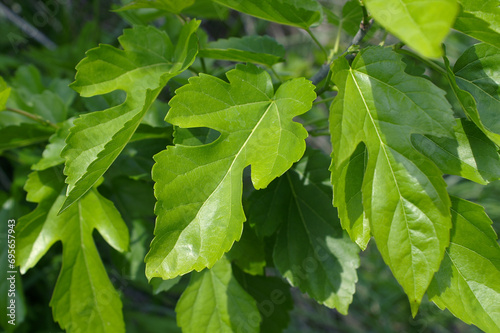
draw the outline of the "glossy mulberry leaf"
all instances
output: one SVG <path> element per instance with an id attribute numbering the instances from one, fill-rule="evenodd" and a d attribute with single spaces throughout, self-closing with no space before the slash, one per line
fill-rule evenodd
<path id="1" fill-rule="evenodd" d="M 251 164 L 252 183 L 256 189 L 264 188 L 275 178 L 282 174 L 301 158 L 305 149 L 306 130 L 292 119 L 310 109 L 315 98 L 314 87 L 310 82 L 302 78 L 284 82 L 275 93 L 269 73 L 252 65 L 239 65 L 226 74 L 229 83 L 205 74 L 190 79 L 188 84 L 177 90 L 176 95 L 170 102 L 171 108 L 165 120 L 175 125 L 183 128 L 208 127 L 221 133 L 220 137 L 210 144 L 199 146 L 176 145 L 156 155 L 152 173 L 157 201 L 155 212 L 157 216 L 155 235 L 146 259 L 146 274 L 148 278 L 157 277 L 168 279 L 195 270 L 199 271 L 206 267 L 210 267 L 240 238 L 245 218 L 241 202 L 243 169 Z"/>
<path id="2" fill-rule="evenodd" d="M 425 56 L 436 58 L 442 55 L 441 44 L 448 33 L 454 22 L 459 9 L 459 6 L 456 0 L 424 0 L 420 1 L 408 0 L 364 0 L 366 6 L 375 20 L 389 31 L 408 45 Z"/>
<path id="3" fill-rule="evenodd" d="M 248 62 L 265 65 L 270 67 L 275 64 L 284 60 L 285 50 L 283 46 L 279 44 L 273 39 L 267 36 L 246 36 L 241 38 L 237 38 L 233 37 L 228 39 L 220 39 L 214 42 L 208 43 L 204 49 L 200 50 L 199 55 L 203 57 L 224 60 L 243 62 Z"/>
<path id="4" fill-rule="evenodd" d="M 104 94 L 117 90 L 123 90 L 128 94 L 124 103 L 106 110 L 84 115 L 74 121 L 75 126 L 71 129 L 62 154 L 66 161 L 65 173 L 68 186 L 67 197 L 61 210 L 66 209 L 88 191 L 110 166 L 131 138 L 147 111 L 169 79 L 182 72 L 192 64 L 197 53 L 197 39 L 195 34 L 200 22 L 193 20 L 183 27 L 175 47 L 165 33 L 153 27 L 138 26 L 124 31 L 119 40 L 123 50 L 107 45 L 102 45 L 87 52 L 87 57 L 78 64 L 76 79 L 72 87 L 85 97 Z"/>
<path id="5" fill-rule="evenodd" d="M 429 288 L 429 298 L 442 309 L 447 308 L 457 317 L 469 324 L 474 324 L 486 332 L 500 332 L 500 247 L 497 241 L 497 236 L 491 226 L 491 221 L 484 211 L 483 207 L 459 198 L 453 197 L 451 210 L 453 222 L 450 245 L 446 252 L 445 257 Z"/>
<path id="6" fill-rule="evenodd" d="M 356 270 L 359 265 L 359 249 L 342 230 L 336 209 L 331 205 L 332 197 L 329 170 L 330 159 L 318 151 L 313 151 L 306 154 L 297 167 L 291 170 L 282 177 L 286 179 L 288 190 L 285 204 L 280 207 L 283 223 L 279 229 L 273 253 L 274 262 L 279 271 L 292 285 L 297 287 L 320 303 L 332 308 L 336 308 L 341 314 L 347 314 L 348 307 L 352 300 L 357 280 Z"/>
<path id="7" fill-rule="evenodd" d="M 126 10 L 142 8 L 152 8 L 166 11 L 172 13 L 178 14 L 184 9 L 194 4 L 195 0 L 136 0 L 127 4 L 119 9 L 118 11 L 122 11 Z"/>
<path id="8" fill-rule="evenodd" d="M 331 105 L 330 126 L 333 147 L 332 160 L 332 180 L 334 187 L 334 203 L 339 209 L 341 218 L 351 214 L 359 217 L 359 196 L 354 209 L 350 210 L 346 177 L 343 172 L 361 142 L 366 146 L 368 158 L 365 166 L 361 166 L 361 159 L 355 164 L 355 174 L 361 173 L 361 167 L 365 169 L 361 190 L 363 207 L 378 247 L 384 259 L 410 299 L 413 315 L 417 311 L 422 297 L 439 265 L 449 242 L 449 230 L 451 226 L 449 207 L 450 203 L 441 171 L 426 157 L 418 152 L 411 143 L 411 133 L 452 137 L 452 129 L 455 124 L 450 106 L 444 96 L 444 92 L 425 79 L 406 74 L 400 56 L 386 48 L 372 47 L 361 51 L 350 66 L 343 57 L 333 64 L 334 81 L 339 88 L 339 94 Z M 355 185 L 356 192 L 360 186 Z"/>
<path id="9" fill-rule="evenodd" d="M 465 51 L 455 64 L 452 72 L 448 65 L 448 61 L 445 57 L 449 81 L 462 107 L 469 118 L 493 141 L 500 146 L 500 54 L 499 49 L 488 44 L 482 43 L 473 46 Z"/>
<path id="10" fill-rule="evenodd" d="M 5 110 L 6 104 L 10 94 L 11 90 L 11 89 L 6 83 L 2 77 L 0 77 L 0 111 L 1 111 Z"/>
<path id="11" fill-rule="evenodd" d="M 176 307 L 177 319 L 178 324 L 185 333 L 209 333 L 258 332 L 261 319 L 257 308 L 256 301 L 242 288 L 233 275 L 230 263 L 225 258 L 221 258 L 210 270 L 206 269 L 199 273 L 192 273 L 191 281 L 179 300 Z"/>
<path id="12" fill-rule="evenodd" d="M 455 129 L 455 138 L 416 135 L 412 136 L 412 143 L 419 151 L 433 161 L 444 173 L 456 175 L 466 178 L 481 184 L 485 184 L 495 180 L 500 179 L 500 156 L 496 146 L 483 132 L 472 122 L 462 119 L 457 121 Z"/>
<path id="13" fill-rule="evenodd" d="M 50 303 L 55 321 L 59 322 L 60 326 L 68 332 L 89 333 L 107 332 L 112 333 L 125 332 L 122 313 L 122 304 L 119 296 L 111 284 L 92 237 L 93 230 L 97 229 L 104 239 L 117 250 L 122 252 L 127 250 L 129 241 L 128 230 L 119 213 L 110 201 L 101 196 L 96 190 L 89 191 L 78 204 L 73 206 L 58 216 L 58 211 L 64 200 L 64 181 L 59 169 L 53 168 L 31 173 L 26 184 L 27 200 L 39 204 L 34 211 L 20 219 L 16 230 L 18 234 L 17 245 L 17 258 L 22 274 L 35 265 L 56 241 L 61 241 L 63 245 L 62 266 Z"/>
<path id="14" fill-rule="evenodd" d="M 214 0 L 215 2 L 243 13 L 257 17 L 266 20 L 286 25 L 294 26 L 306 29 L 312 26 L 322 23 L 322 6 L 315 0 L 289 0 L 285 1 L 279 0 L 275 1 L 263 0 L 246 1 L 234 0 Z"/>
<path id="15" fill-rule="evenodd" d="M 234 274 L 237 280 L 244 289 L 256 300 L 258 309 L 262 318 L 260 329 L 260 333 L 272 333 L 283 332 L 287 327 L 290 321 L 290 312 L 293 308 L 293 301 L 289 284 L 277 277 L 267 276 L 254 276 L 246 274 L 239 270 L 235 269 Z"/>

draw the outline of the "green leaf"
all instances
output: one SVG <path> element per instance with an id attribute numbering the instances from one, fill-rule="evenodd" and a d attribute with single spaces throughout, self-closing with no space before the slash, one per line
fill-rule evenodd
<path id="1" fill-rule="evenodd" d="M 190 79 L 188 84 L 177 90 L 177 94 L 170 102 L 171 108 L 165 120 L 175 125 L 183 128 L 209 127 L 221 133 L 220 137 L 210 144 L 199 146 L 176 145 L 156 155 L 152 173 L 155 183 L 155 194 L 158 201 L 155 210 L 157 217 L 155 234 L 150 251 L 146 257 L 146 274 L 148 278 L 157 277 L 168 279 L 195 270 L 199 271 L 206 267 L 210 267 L 240 238 L 245 218 L 241 202 L 243 169 L 250 164 L 253 185 L 257 189 L 264 188 L 275 178 L 282 174 L 304 154 L 307 131 L 292 119 L 310 109 L 315 98 L 314 86 L 303 78 L 291 80 L 284 83 L 274 92 L 272 81 L 268 73 L 252 65 L 239 65 L 226 74 L 229 83 L 205 74 Z"/>
<path id="2" fill-rule="evenodd" d="M 73 117 L 64 122 L 60 128 L 49 138 L 49 144 L 46 146 L 42 156 L 43 156 L 41 160 L 32 166 L 32 170 L 44 170 L 64 163 L 64 159 L 60 156 L 63 149 L 65 145 L 65 140 L 69 133 L 70 128 L 73 126 Z"/>
<path id="3" fill-rule="evenodd" d="M 459 6 L 455 0 L 424 0 L 420 1 L 408 0 L 364 0 L 365 3 L 370 13 L 375 19 L 381 25 L 412 48 L 427 57 L 437 58 L 442 55 L 441 43 L 447 35 L 454 22 L 459 9 Z"/>
<path id="4" fill-rule="evenodd" d="M 180 280 L 181 278 L 180 276 L 176 277 L 176 278 L 168 280 L 163 280 L 159 278 L 154 278 L 151 280 L 151 284 L 153 289 L 153 294 L 156 295 L 162 292 L 167 291 L 177 284 Z"/>
<path id="5" fill-rule="evenodd" d="M 473 123 L 463 119 L 457 120 L 454 138 L 426 136 L 416 134 L 412 136 L 412 144 L 423 154 L 433 161 L 444 173 L 456 175 L 466 178 L 481 184 L 486 184 L 492 181 L 500 179 L 500 156 L 494 143 L 490 141 L 482 131 Z"/>
<path id="6" fill-rule="evenodd" d="M 10 94 L 11 90 L 11 89 L 6 83 L 2 77 L 0 77 L 0 111 L 1 111 L 5 110 L 6 104 Z"/>
<path id="7" fill-rule="evenodd" d="M 500 2 L 497 0 L 460 0 L 464 10 L 475 15 L 477 17 L 486 21 L 490 23 L 492 29 L 499 33 L 500 33 Z"/>
<path id="8" fill-rule="evenodd" d="M 59 322 L 61 328 L 71 332 L 114 332 L 125 332 L 121 310 L 122 304 L 119 296 L 111 284 L 92 237 L 93 230 L 97 229 L 104 239 L 115 249 L 122 252 L 127 250 L 129 242 L 128 230 L 119 213 L 110 201 L 101 196 L 96 190 L 89 191 L 80 202 L 59 215 L 57 213 L 64 200 L 64 181 L 59 169 L 53 168 L 31 173 L 25 186 L 28 201 L 39 203 L 34 211 L 20 219 L 16 230 L 18 234 L 17 243 L 17 261 L 23 274 L 37 263 L 55 242 L 61 241 L 63 245 L 63 264 L 50 303 L 55 321 Z"/>
<path id="9" fill-rule="evenodd" d="M 350 158 L 345 160 L 336 167 L 336 174 L 337 172 L 335 187 L 334 205 L 340 208 L 345 206 L 345 209 L 339 209 L 339 216 L 343 229 L 347 231 L 350 237 L 361 249 L 365 250 L 371 237 L 371 232 L 370 225 L 363 206 L 363 196 L 362 191 L 368 156 L 366 146 L 361 142 L 353 153 Z"/>
<path id="10" fill-rule="evenodd" d="M 290 319 L 290 312 L 293 308 L 293 300 L 290 291 L 290 286 L 280 278 L 269 276 L 253 276 L 234 269 L 234 275 L 242 287 L 256 300 L 258 309 L 262 318 L 260 329 L 260 333 L 272 333 L 281 332 L 288 326 Z"/>
<path id="11" fill-rule="evenodd" d="M 123 104 L 98 112 L 93 112 L 82 116 L 74 121 L 75 126 L 71 129 L 62 154 L 66 161 L 65 173 L 68 186 L 66 199 L 60 211 L 66 209 L 88 191 L 110 166 L 131 138 L 149 108 L 169 79 L 182 72 L 192 64 L 197 53 L 197 39 L 195 34 L 200 22 L 193 19 L 184 26 L 175 48 L 166 33 L 151 27 L 138 26 L 125 30 L 119 40 L 123 50 L 107 45 L 102 45 L 87 52 L 87 57 L 80 62 L 77 67 L 76 81 L 71 86 L 83 96 L 88 97 L 107 93 L 117 90 L 124 90 L 128 95 Z"/>
<path id="12" fill-rule="evenodd" d="M 195 0 L 135 0 L 125 5 L 116 11 L 121 11 L 133 9 L 144 8 L 152 8 L 166 11 L 172 13 L 178 14 L 184 9 L 194 4 Z"/>
<path id="13" fill-rule="evenodd" d="M 285 177 L 281 177 L 274 181 L 263 191 L 253 191 L 248 199 L 249 205 L 246 211 L 248 215 L 248 221 L 251 227 L 255 229 L 257 236 L 261 239 L 268 237 L 275 233 L 282 223 L 284 223 L 282 212 L 282 207 L 286 206 L 289 201 L 289 186 Z"/>
<path id="14" fill-rule="evenodd" d="M 327 17 L 329 23 L 336 25 L 342 30 L 348 33 L 349 35 L 354 36 L 357 32 L 359 30 L 360 24 L 363 18 L 363 13 L 360 4 L 359 0 L 350 0 L 345 3 L 342 9 L 342 16 L 339 18 L 334 15 L 331 11 L 324 8 L 324 11 Z"/>
<path id="15" fill-rule="evenodd" d="M 264 65 L 270 67 L 275 64 L 284 61 L 285 50 L 283 46 L 279 44 L 273 39 L 267 36 L 245 36 L 241 38 L 237 38 L 233 37 L 228 39 L 220 39 L 214 42 L 208 43 L 204 49 L 200 50 L 199 56 L 209 58 L 232 61 L 247 62 Z"/>
<path id="16" fill-rule="evenodd" d="M 469 118 L 493 141 L 500 146 L 500 53 L 498 49 L 488 44 L 482 43 L 473 46 L 466 50 L 460 57 L 455 64 L 452 72 L 448 65 L 448 61 L 445 57 L 445 63 L 447 67 L 448 78 L 453 89 L 462 107 Z"/>
<path id="17" fill-rule="evenodd" d="M 225 258 L 221 258 L 210 270 L 206 269 L 200 273 L 192 273 L 191 281 L 179 300 L 176 307 L 177 319 L 178 324 L 185 333 L 202 333 L 215 332 L 219 333 L 248 332 L 259 332 L 260 317 L 255 300 L 241 287 L 233 275 L 230 263 Z"/>
<path id="18" fill-rule="evenodd" d="M 487 43 L 500 49 L 500 29 L 496 31 L 492 29 L 490 23 L 469 12 L 461 10 L 457 17 L 455 22 L 453 28 L 463 33 L 476 39 Z"/>
<path id="19" fill-rule="evenodd" d="M 451 234 L 451 241 L 440 269 L 436 274 L 429 288 L 429 298 L 442 309 L 447 308 L 457 317 L 469 324 L 473 324 L 486 332 L 498 332 L 500 328 L 500 270 L 500 247 L 497 241 L 497 236 L 491 226 L 491 221 L 484 211 L 483 207 L 459 198 L 452 197 L 452 212 L 453 228 Z"/>
<path id="20" fill-rule="evenodd" d="M 47 141 L 54 132 L 54 128 L 42 125 L 30 123 L 23 123 L 17 126 L 10 126 L 1 128 L 0 145 L 0 151 L 10 149 L 27 146 L 38 143 Z"/>
<path id="21" fill-rule="evenodd" d="M 359 265 L 359 249 L 342 230 L 335 208 L 331 205 L 332 199 L 332 190 L 329 181 L 330 176 L 328 170 L 330 162 L 329 158 L 318 151 L 313 151 L 306 154 L 298 166 L 284 175 L 288 188 L 286 202 L 280 207 L 282 224 L 277 236 L 273 254 L 274 262 L 279 271 L 292 285 L 297 287 L 320 303 L 332 308 L 336 308 L 341 314 L 347 314 L 348 307 L 352 300 L 357 280 L 356 270 Z"/>
<path id="22" fill-rule="evenodd" d="M 410 299 L 413 315 L 417 311 L 421 300 L 434 274 L 438 269 L 449 241 L 449 232 L 451 221 L 449 209 L 450 203 L 441 171 L 430 160 L 415 149 L 411 142 L 411 133 L 451 137 L 454 123 L 451 108 L 444 96 L 444 92 L 424 78 L 410 76 L 404 72 L 404 66 L 400 56 L 386 48 L 372 47 L 361 51 L 350 66 L 344 58 L 337 59 L 332 66 L 333 80 L 340 90 L 330 109 L 330 130 L 333 148 L 331 169 L 334 188 L 334 203 L 338 208 L 342 218 L 351 215 L 359 219 L 359 184 L 355 183 L 353 193 L 349 194 L 348 181 L 365 169 L 361 190 L 363 207 L 379 250 L 388 265 Z M 352 210 L 348 200 L 355 195 L 357 203 Z M 362 157 L 361 141 L 366 147 L 368 158 Z M 346 175 L 345 167 L 353 163 L 353 173 Z M 355 154 L 361 155 L 354 162 Z"/>
<path id="23" fill-rule="evenodd" d="M 226 256 L 227 259 L 234 262 L 240 269 L 249 274 L 256 275 L 263 275 L 266 264 L 265 245 L 257 236 L 254 229 L 247 224 L 244 228 L 242 235 L 239 241 L 235 243 Z"/>
<path id="24" fill-rule="evenodd" d="M 257 0 L 251 1 L 229 0 L 214 0 L 215 2 L 241 12 L 250 15 L 266 20 L 286 25 L 294 26 L 306 29 L 312 26 L 322 23 L 322 6 L 315 0 L 297 0 L 279 1 Z"/>

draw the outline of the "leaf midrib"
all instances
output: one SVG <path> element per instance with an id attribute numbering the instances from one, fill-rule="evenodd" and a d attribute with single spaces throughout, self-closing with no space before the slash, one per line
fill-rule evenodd
<path id="1" fill-rule="evenodd" d="M 367 113 L 370 118 L 370 120 L 379 140 L 381 149 L 382 149 L 386 158 L 388 166 L 389 166 L 394 183 L 399 195 L 399 201 L 401 204 L 402 210 L 404 215 L 404 219 L 406 224 L 406 230 L 408 234 L 408 238 L 410 245 L 410 250 L 411 262 L 413 263 L 413 250 L 412 252 L 413 245 L 411 235 L 409 231 L 410 229 L 408 224 L 408 220 L 403 201 L 403 197 L 400 190 L 398 182 L 391 164 L 388 155 L 386 148 L 378 129 L 372 116 L 370 110 L 359 85 L 356 79 L 352 68 L 350 68 L 349 72 L 361 98 L 365 107 Z M 415 267 L 411 263 L 412 274 L 412 278 L 414 281 L 415 273 Z M 412 296 L 416 297 L 416 285 L 417 284 L 413 283 L 414 288 L 413 289 L 414 295 Z M 371 215 L 370 218 L 371 221 Z"/>

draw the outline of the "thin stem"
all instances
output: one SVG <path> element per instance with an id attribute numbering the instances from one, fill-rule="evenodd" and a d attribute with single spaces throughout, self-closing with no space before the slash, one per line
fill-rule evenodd
<path id="1" fill-rule="evenodd" d="M 363 13 L 363 19 L 362 24 L 366 26 L 367 25 L 369 24 L 370 18 L 366 8 L 364 4 L 364 3 L 361 2 L 361 6 Z"/>
<path id="2" fill-rule="evenodd" d="M 433 69 L 440 73 L 444 75 L 448 75 L 445 69 L 436 63 L 432 61 L 426 59 L 411 51 L 399 48 L 397 48 L 393 50 L 398 53 L 407 55 L 412 57 L 424 63 Z"/>
<path id="3" fill-rule="evenodd" d="M 180 14 L 176 14 L 176 16 L 182 24 L 185 24 L 187 21 L 187 19 L 183 16 Z"/>
<path id="4" fill-rule="evenodd" d="M 326 59 L 328 58 L 328 54 L 326 50 L 323 46 L 310 30 L 311 29 L 307 28 L 306 31 L 310 36 L 319 48 L 321 49 L 325 56 L 325 60 Z"/>
<path id="5" fill-rule="evenodd" d="M 313 103 L 313 105 L 316 105 L 329 102 L 334 100 L 336 98 L 334 97 L 329 97 L 331 98 L 320 99 L 322 100 Z"/>
<path id="6" fill-rule="evenodd" d="M 23 110 L 18 109 L 9 107 L 6 107 L 5 110 L 17 113 L 33 120 L 48 126 L 50 126 L 56 129 L 59 129 L 59 126 L 37 115 L 33 114 L 30 113 Z"/>
<path id="7" fill-rule="evenodd" d="M 207 70 L 206 64 L 204 58 L 202 57 L 199 58 L 201 63 L 203 73 L 208 73 Z"/>

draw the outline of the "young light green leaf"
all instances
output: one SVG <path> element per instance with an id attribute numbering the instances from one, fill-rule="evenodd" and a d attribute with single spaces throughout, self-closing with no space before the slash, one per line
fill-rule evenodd
<path id="1" fill-rule="evenodd" d="M 264 188 L 275 178 L 282 174 L 304 154 L 307 131 L 292 119 L 310 109 L 315 98 L 314 86 L 304 78 L 291 80 L 284 83 L 274 92 L 272 81 L 268 73 L 252 65 L 239 65 L 226 74 L 229 83 L 205 74 L 190 79 L 190 83 L 177 90 L 177 94 L 170 102 L 171 108 L 166 118 L 168 122 L 183 128 L 209 127 L 221 133 L 220 137 L 210 144 L 199 146 L 176 145 L 156 155 L 152 173 L 155 183 L 155 194 L 158 201 L 155 210 L 157 217 L 155 235 L 146 259 L 146 274 L 148 278 L 159 277 L 166 279 L 214 265 L 241 235 L 245 218 L 241 202 L 243 169 L 251 164 L 252 181 L 256 189 Z"/>
<path id="2" fill-rule="evenodd" d="M 33 267 L 55 242 L 59 241 L 63 243 L 63 263 L 50 304 L 53 309 L 54 320 L 70 333 L 125 332 L 121 310 L 122 304 L 119 295 L 113 288 L 92 238 L 92 233 L 95 228 L 109 244 L 117 250 L 122 252 L 127 250 L 129 241 L 128 230 L 119 213 L 110 201 L 101 196 L 96 190 L 89 191 L 78 204 L 71 207 L 59 216 L 58 211 L 64 200 L 64 183 L 60 169 L 52 168 L 31 173 L 26 184 L 27 200 L 39 204 L 35 210 L 20 219 L 17 228 L 17 262 L 20 266 L 22 274 Z"/>
<path id="3" fill-rule="evenodd" d="M 424 78 L 410 76 L 404 72 L 404 66 L 400 56 L 386 48 L 372 47 L 361 51 L 350 66 L 344 57 L 334 62 L 332 69 L 334 75 L 333 80 L 340 89 L 330 109 L 330 132 L 332 136 L 332 180 L 334 187 L 335 204 L 339 209 L 341 218 L 347 215 L 360 216 L 359 196 L 353 210 L 347 200 L 357 194 L 347 195 L 346 164 L 355 163 L 354 174 L 361 174 L 361 168 L 365 169 L 362 187 L 362 204 L 378 247 L 384 259 L 410 299 L 413 315 L 417 312 L 421 299 L 441 261 L 449 241 L 449 230 L 451 226 L 449 207 L 450 203 L 441 171 L 427 158 L 416 150 L 411 143 L 411 133 L 439 136 L 451 136 L 454 123 L 451 108 L 444 96 L 444 92 Z M 365 165 L 361 163 L 364 158 L 352 163 L 353 156 L 362 141 L 366 147 L 368 158 Z M 356 184 L 355 191 L 360 188 Z"/>
<path id="4" fill-rule="evenodd" d="M 87 52 L 87 57 L 78 64 L 76 78 L 72 87 L 85 97 L 104 94 L 117 90 L 124 90 L 128 95 L 123 104 L 105 110 L 84 115 L 74 121 L 75 126 L 70 130 L 62 155 L 66 160 L 65 174 L 68 186 L 66 199 L 61 209 L 63 211 L 85 194 L 105 172 L 124 148 L 136 130 L 145 114 L 161 90 L 171 78 L 182 72 L 192 64 L 197 53 L 197 39 L 195 34 L 200 22 L 193 19 L 183 27 L 176 46 L 174 47 L 167 34 L 153 27 L 136 26 L 132 29 L 125 30 L 119 40 L 123 50 L 107 45 L 102 45 Z"/>
<path id="5" fill-rule="evenodd" d="M 187 288 L 183 293 L 176 306 L 177 320 L 178 324 L 185 333 L 208 333 L 215 332 L 222 333 L 245 332 L 259 332 L 260 317 L 255 300 L 241 287 L 233 275 L 230 263 L 227 259 L 221 258 L 210 270 L 206 269 L 200 273 L 192 273 L 191 280 Z"/>
<path id="6" fill-rule="evenodd" d="M 246 274 L 239 270 L 235 269 L 234 274 L 237 280 L 244 289 L 256 300 L 258 309 L 262 318 L 260 329 L 260 333 L 272 333 L 281 332 L 288 327 L 290 319 L 290 312 L 293 308 L 293 300 L 290 291 L 290 285 L 278 277 L 266 276 L 254 276 Z"/>
<path id="7" fill-rule="evenodd" d="M 49 144 L 45 148 L 42 155 L 42 159 L 32 166 L 32 170 L 44 170 L 64 163 L 64 159 L 60 156 L 63 149 L 65 145 L 65 140 L 69 133 L 70 128 L 73 126 L 73 118 L 70 118 L 62 124 L 62 125 L 49 139 Z"/>
<path id="8" fill-rule="evenodd" d="M 199 56 L 209 58 L 224 60 L 243 62 L 249 62 L 257 64 L 261 64 L 269 67 L 284 60 L 285 50 L 283 46 L 279 44 L 273 39 L 267 36 L 246 36 L 241 38 L 237 38 L 233 37 L 228 39 L 220 39 L 214 42 L 208 43 L 204 49 L 200 50 Z"/>
<path id="9" fill-rule="evenodd" d="M 490 45 L 482 42 L 471 47 L 462 54 L 455 64 L 452 72 L 449 67 L 447 58 L 444 59 L 447 66 L 448 78 L 454 91 L 466 114 L 488 137 L 498 145 L 500 145 L 500 56 L 499 49 Z"/>
<path id="10" fill-rule="evenodd" d="M 11 90 L 11 89 L 6 83 L 2 77 L 0 77 L 0 111 L 1 111 L 5 110 L 6 104 L 10 94 Z"/>
<path id="11" fill-rule="evenodd" d="M 135 0 L 120 8 L 116 11 L 123 11 L 132 9 L 145 8 L 152 8 L 166 11 L 171 13 L 178 14 L 184 9 L 194 4 L 195 0 Z"/>
<path id="12" fill-rule="evenodd" d="M 491 221 L 484 211 L 483 207 L 459 198 L 453 197 L 451 210 L 453 223 L 450 246 L 446 251 L 445 257 L 429 288 L 429 298 L 442 309 L 447 308 L 457 317 L 469 324 L 474 324 L 486 332 L 500 332 L 500 247 L 497 241 L 497 236 L 491 226 Z"/>
<path id="13" fill-rule="evenodd" d="M 420 1 L 408 0 L 365 0 L 364 2 L 374 19 L 389 31 L 408 45 L 426 57 L 438 58 L 442 55 L 441 43 L 447 35 L 454 22 L 459 9 L 459 6 L 456 0 L 424 0 Z"/>
<path id="14" fill-rule="evenodd" d="M 454 138 L 426 136 L 416 134 L 412 136 L 412 143 L 419 151 L 430 159 L 440 168 L 443 173 L 457 175 L 471 180 L 481 184 L 486 184 L 492 181 L 500 179 L 500 157 L 496 145 L 472 122 L 463 119 L 459 119 L 455 128 L 455 133 Z"/>
<path id="15" fill-rule="evenodd" d="M 214 0 L 215 2 L 241 12 L 250 15 L 266 20 L 286 25 L 294 26 L 305 29 L 318 24 L 322 23 L 322 6 L 315 0 L 297 0 L 279 1 L 257 0 L 251 1 L 229 0 Z"/>
<path id="16" fill-rule="evenodd" d="M 288 191 L 286 203 L 280 208 L 283 223 L 278 233 L 273 253 L 274 262 L 279 271 L 292 285 L 297 287 L 320 303 L 332 308 L 336 308 L 341 314 L 347 314 L 348 307 L 352 300 L 357 280 L 356 270 L 359 266 L 359 249 L 342 230 L 335 208 L 331 205 L 332 195 L 328 169 L 330 162 L 329 158 L 318 151 L 309 151 L 297 167 L 285 174 Z"/>

